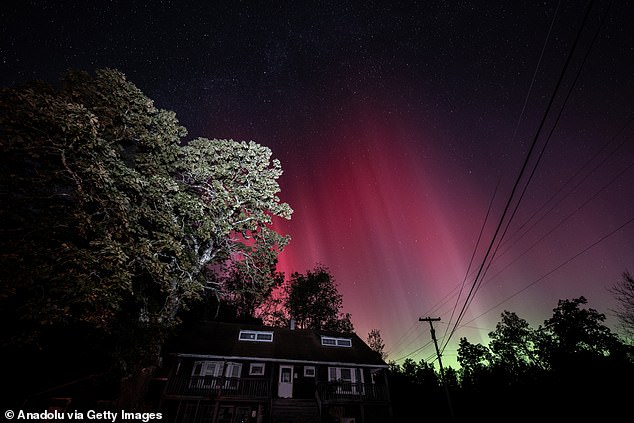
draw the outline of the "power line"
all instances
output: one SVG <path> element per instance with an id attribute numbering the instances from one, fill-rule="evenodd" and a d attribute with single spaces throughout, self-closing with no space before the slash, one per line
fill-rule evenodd
<path id="1" fill-rule="evenodd" d="M 608 6 L 594 35 L 587 49 L 582 61 L 570 86 L 549 133 L 541 149 L 540 153 L 527 182 L 514 209 L 497 246 L 492 256 L 495 257 L 500 247 L 502 241 L 505 237 L 511 222 L 515 216 L 519 208 L 519 205 L 527 191 L 529 184 L 536 172 L 538 165 L 542 158 L 546 149 L 559 122 L 574 88 L 581 74 L 583 68 L 586 62 L 603 25 L 604 19 L 610 7 Z M 484 275 L 483 275 L 478 285 L 476 293 L 484 278 Z M 492 263 L 492 259 L 485 272 L 485 275 Z"/>
<path id="2" fill-rule="evenodd" d="M 513 264 L 547 237 L 560 227 L 568 220 L 577 213 L 584 207 L 600 195 L 604 191 L 624 174 L 634 166 L 633 162 L 614 176 L 613 178 L 601 187 L 591 196 L 574 210 L 564 217 L 551 228 L 548 232 L 543 235 L 526 249 L 518 256 L 514 260 L 508 264 L 492 277 L 485 282 L 488 282 L 497 276 Z"/>
<path id="3" fill-rule="evenodd" d="M 482 272 L 484 264 L 485 264 L 491 250 L 491 245 L 495 244 L 496 235 L 499 233 L 497 229 L 494 236 L 487 252 L 478 271 L 478 274 L 475 279 L 470 292 L 467 296 L 465 303 L 448 339 L 443 348 L 444 349 L 464 316 L 464 312 L 471 303 L 476 293 L 483 283 L 485 276 L 494 260 L 498 256 L 498 252 L 503 240 L 518 209 L 520 203 L 523 197 L 539 163 L 543 155 L 547 145 L 552 136 L 557 125 L 561 117 L 566 104 L 577 81 L 594 43 L 600 31 L 602 25 L 610 7 L 608 6 L 601 20 L 601 24 L 595 33 L 589 48 L 587 50 L 581 65 L 578 69 L 574 80 L 570 87 L 556 119 L 546 140 L 542 148 L 536 163 L 533 166 L 532 172 L 524 186 L 524 188 L 520 197 L 516 204 L 513 212 L 507 223 L 503 233 L 499 240 L 495 249 L 491 255 L 489 262 L 484 272 Z M 590 11 L 592 8 L 592 1 L 589 5 L 580 28 L 565 65 L 550 101 L 532 145 L 515 185 L 514 189 L 509 198 L 507 205 L 498 225 L 498 229 L 499 229 L 504 220 L 505 215 L 511 202 L 516 188 L 530 158 L 532 150 L 543 127 L 544 122 L 554 101 L 554 99 L 558 91 L 572 55 L 576 48 L 577 43 Z M 455 291 L 459 289 L 459 292 L 454 306 L 451 312 L 450 323 L 453 318 L 459 300 L 462 294 L 462 291 L 473 262 L 476 251 L 481 239 L 482 229 L 481 229 L 475 249 L 470 261 L 468 267 L 465 277 L 461 283 L 456 285 L 456 287 L 448 294 L 433 308 L 438 308 L 449 301 L 448 297 L 451 298 L 455 295 Z M 562 220 L 536 243 L 532 245 L 529 249 L 533 248 L 538 243 L 555 230 L 566 220 L 577 212 L 601 192 L 607 185 L 585 202 L 575 211 Z M 540 211 L 562 191 L 564 187 L 580 173 L 583 168 L 587 167 L 592 160 L 589 160 L 564 186 L 536 212 L 525 222 L 520 226 L 520 230 Z M 523 233 L 520 238 L 522 237 L 550 212 L 554 208 L 551 208 L 536 222 Z M 577 187 L 593 172 L 604 163 L 607 158 L 598 165 L 581 181 L 573 188 L 573 190 Z M 429 344 L 426 345 L 413 351 L 400 359 L 410 356 L 420 351 Z M 505 269 L 526 253 L 526 251 L 511 263 L 505 267 Z M 611 156 L 624 143 L 622 143 L 609 155 Z M 400 338 L 398 343 L 408 335 L 410 331 Z M 488 217 L 490 209 L 487 212 L 487 218 L 485 218 L 485 224 Z M 521 120 L 521 114 L 518 123 L 518 127 Z M 510 249 L 508 249 L 501 255 L 503 255 Z M 553 26 L 552 22 L 549 33 Z M 500 272 L 492 277 L 495 278 Z M 613 178 L 611 183 L 617 178 Z M 460 325 L 460 327 L 464 327 L 466 325 Z M 447 331 L 446 329 L 443 339 L 447 332 Z M 566 198 L 570 193 L 563 197 Z M 604 146 L 605 149 L 609 143 Z M 413 325 L 410 329 L 414 329 Z M 412 340 L 407 345 L 411 344 Z M 491 279 L 490 277 L 487 282 Z M 626 168 L 621 174 L 626 170 Z"/>
<path id="4" fill-rule="evenodd" d="M 541 63 L 555 22 L 561 4 L 561 0 L 558 0 L 557 6 L 555 10 L 543 45 L 541 50 L 540 55 L 533 74 L 531 80 L 527 93 L 525 97 L 523 106 L 518 118 L 513 134 L 511 138 L 512 143 L 515 139 L 518 131 L 526 109 L 532 90 L 535 81 L 537 77 L 538 72 L 541 66 Z"/>
<path id="5" fill-rule="evenodd" d="M 498 240 L 498 236 L 514 198 L 537 144 L 540 135 L 544 127 L 547 118 L 553 105 L 580 39 L 595 0 L 590 0 L 582 21 L 558 79 L 545 111 L 541 120 L 526 157 L 514 184 L 500 219 L 473 283 L 454 325 L 443 346 L 443 350 L 452 337 L 464 315 L 482 281 L 481 276 L 490 255 L 492 259 L 495 253 L 491 254 L 494 244 L 501 242 L 503 235 Z M 535 170 L 538 165 L 543 154 L 543 148 L 534 166 L 533 171 L 524 185 L 524 191 L 531 181 Z M 514 212 L 507 222 L 507 229 L 521 201 L 522 197 L 516 203 Z"/>
<path id="6" fill-rule="evenodd" d="M 569 263 L 575 259 L 588 251 L 618 232 L 634 221 L 634 217 L 632 217 L 613 230 L 604 235 L 596 241 L 587 246 L 582 250 L 567 259 L 540 277 L 526 285 L 522 288 L 482 313 L 467 322 L 467 324 L 472 322 L 502 305 L 541 281 Z"/>
<path id="7" fill-rule="evenodd" d="M 527 93 L 526 93 L 522 109 L 519 115 L 511 138 L 511 143 L 515 140 L 518 130 L 523 119 L 524 115 L 539 69 L 554 26 L 561 3 L 559 0 L 557 6 L 554 12 L 536 65 L 531 80 Z M 444 331 L 442 339 L 444 340 L 455 313 L 467 279 L 474 259 L 479 246 L 482 235 L 491 210 L 494 198 L 500 183 L 499 179 L 495 189 L 495 190 L 482 226 L 464 278 L 461 284 L 460 289 L 447 326 Z"/>
<path id="8" fill-rule="evenodd" d="M 483 232 L 491 210 L 494 198 L 500 183 L 498 179 L 495 190 L 482 226 L 479 234 L 467 269 L 463 281 L 459 284 L 442 299 L 440 303 L 426 314 L 431 314 L 438 307 L 446 303 L 445 299 L 449 296 L 454 297 L 453 293 L 459 286 L 459 292 L 456 298 L 456 302 L 452 310 L 449 322 L 452 320 L 467 279 L 481 240 Z M 540 54 L 538 61 L 532 76 L 528 91 L 526 95 L 522 109 L 520 113 L 511 139 L 514 140 L 524 115 L 528 101 L 542 61 L 559 9 L 561 1 L 559 1 L 555 10 L 543 45 Z M 447 326 L 443 335 L 443 340 L 446 335 L 449 326 Z M 407 335 L 403 335 L 396 344 L 398 344 Z M 413 325 L 407 332 L 414 328 Z"/>
<path id="9" fill-rule="evenodd" d="M 413 351 L 405 355 L 394 360 L 396 362 L 398 362 L 407 358 L 408 358 L 422 350 L 431 344 L 432 341 L 430 339 L 430 341 Z"/>
<path id="10" fill-rule="evenodd" d="M 582 61 L 578 68 L 574 78 L 570 85 L 554 122 L 544 144 L 543 145 L 537 160 L 527 181 L 513 212 L 508 222 L 497 246 L 493 253 L 492 258 L 480 280 L 474 294 L 469 301 L 471 302 L 482 284 L 485 276 L 489 269 L 495 256 L 500 247 L 502 239 L 504 238 L 510 226 L 511 220 L 513 219 L 526 192 L 530 181 L 533 177 L 546 149 L 559 122 L 574 88 L 578 80 L 585 65 L 596 40 L 602 28 L 609 9 L 608 5 L 594 34 L 585 53 Z M 574 45 L 569 56 L 570 59 L 574 50 Z M 578 39 L 581 33 L 578 33 Z"/>
<path id="11" fill-rule="evenodd" d="M 456 298 L 456 301 L 454 305 L 449 320 L 450 324 L 452 320 L 456 309 L 461 296 L 473 263 L 477 251 L 492 208 L 500 183 L 499 179 L 492 196 L 483 222 L 470 260 L 463 280 L 460 285 L 460 289 Z M 449 328 L 448 324 L 443 334 L 443 341 L 445 337 Z"/>
<path id="12" fill-rule="evenodd" d="M 517 241 L 523 237 L 548 215 L 552 210 L 573 192 L 594 173 L 607 162 L 609 158 L 615 155 L 618 151 L 631 138 L 625 138 L 614 148 L 595 166 L 562 197 L 555 203 L 536 221 L 530 226 L 511 244 L 500 254 L 496 254 L 494 259 L 489 263 L 489 267 L 495 261 L 507 254 L 512 248 Z M 556 226 L 552 228 L 535 242 L 502 268 L 494 275 L 488 278 L 484 281 L 483 285 L 491 281 L 501 274 L 542 241 L 559 227 L 582 209 L 586 205 L 612 184 L 629 169 L 631 165 L 621 171 L 587 200 L 572 212 L 560 220 Z M 538 213 L 544 209 L 546 205 L 554 200 L 563 190 L 567 186 L 585 169 L 607 149 L 625 130 L 634 120 L 634 115 L 599 149 L 599 151 L 588 160 L 569 178 L 559 190 L 538 208 L 538 210 L 532 214 L 530 218 L 521 225 L 520 229 L 524 228 Z M 455 292 L 461 284 L 457 284 L 450 294 Z M 503 243 L 500 245 L 507 245 L 509 241 Z M 440 305 L 447 303 L 444 300 Z"/>
<path id="13" fill-rule="evenodd" d="M 556 193 L 555 193 L 538 208 L 518 229 L 503 245 L 511 241 L 532 220 L 552 201 L 578 176 L 586 168 L 627 128 L 634 119 L 633 115 L 611 139 L 602 146 L 601 149 L 588 160 L 562 185 Z M 614 149 L 576 183 L 572 188 L 555 203 L 536 221 L 524 230 L 515 241 L 522 238 L 551 212 L 558 205 L 571 194 L 585 181 L 602 166 L 606 163 L 609 158 L 615 155 L 618 150 L 630 139 L 625 137 L 622 142 L 617 145 Z M 506 250 L 501 253 L 498 257 L 505 255 L 513 245 L 512 243 Z"/>

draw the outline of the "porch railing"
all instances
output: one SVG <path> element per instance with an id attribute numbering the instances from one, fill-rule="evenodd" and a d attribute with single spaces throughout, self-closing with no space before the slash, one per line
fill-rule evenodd
<path id="1" fill-rule="evenodd" d="M 383 385 L 368 383 L 336 382 L 317 382 L 317 400 L 322 403 L 359 401 L 360 402 L 380 402 L 389 400 L 389 396 L 387 386 Z"/>
<path id="2" fill-rule="evenodd" d="M 271 382 L 268 378 L 237 378 L 202 376 L 172 376 L 167 383 L 165 394 L 177 396 L 203 396 L 212 398 L 225 397 L 239 397 L 243 399 L 263 399 L 272 397 Z M 338 382 L 318 382 L 316 388 L 316 399 L 322 404 L 353 401 L 364 402 L 384 402 L 389 400 L 389 396 L 387 386 L 378 384 L 366 383 Z"/>
<path id="3" fill-rule="evenodd" d="M 267 398 L 271 395 L 269 379 L 216 377 L 206 376 L 172 376 L 168 381 L 165 393 L 167 395 L 201 396 L 226 397 L 263 398 Z"/>

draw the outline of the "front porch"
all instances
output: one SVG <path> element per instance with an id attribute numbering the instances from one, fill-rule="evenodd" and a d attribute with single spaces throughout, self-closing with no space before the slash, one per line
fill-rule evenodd
<path id="1" fill-rule="evenodd" d="M 238 378 L 199 376 L 174 376 L 169 379 L 163 394 L 167 397 L 192 397 L 211 398 L 252 399 L 268 399 L 273 397 L 274 391 L 272 387 L 273 383 L 270 379 L 260 378 Z M 387 385 L 369 383 L 359 383 L 332 381 L 330 382 L 316 382 L 315 396 L 319 402 L 323 404 L 347 402 L 389 402 L 389 396 Z"/>
<path id="2" fill-rule="evenodd" d="M 181 423 L 226 422 L 236 423 L 239 416 L 252 415 L 271 422 L 338 421 L 346 417 L 355 418 L 357 423 L 366 422 L 391 421 L 391 410 L 388 390 L 386 385 L 370 383 L 356 383 L 337 381 L 317 381 L 314 385 L 313 395 L 309 398 L 304 397 L 278 398 L 277 381 L 266 378 L 238 378 L 199 376 L 172 376 L 166 384 L 163 396 L 167 421 Z"/>
<path id="3" fill-rule="evenodd" d="M 318 382 L 316 389 L 316 397 L 318 401 L 323 404 L 349 403 L 352 402 L 389 402 L 389 393 L 386 385 L 382 385 L 369 383 L 333 382 Z"/>

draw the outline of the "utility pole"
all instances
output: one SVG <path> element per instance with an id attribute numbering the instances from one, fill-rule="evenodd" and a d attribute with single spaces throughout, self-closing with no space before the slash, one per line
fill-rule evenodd
<path id="1" fill-rule="evenodd" d="M 435 334 L 435 330 L 432 323 L 434 321 L 441 321 L 440 317 L 434 318 L 428 317 L 426 318 L 419 318 L 419 321 L 425 321 L 429 322 L 431 335 L 432 339 L 434 343 L 439 363 L 441 379 L 445 392 L 447 400 L 452 422 L 456 422 L 450 395 L 448 387 L 445 379 L 444 370 L 441 358 L 441 355 L 438 347 L 437 340 Z"/>

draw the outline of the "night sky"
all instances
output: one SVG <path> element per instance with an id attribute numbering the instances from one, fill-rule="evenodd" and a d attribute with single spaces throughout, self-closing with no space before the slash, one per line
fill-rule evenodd
<path id="1" fill-rule="evenodd" d="M 444 353 L 449 365 L 455 359 L 457 340 L 465 336 L 473 343 L 484 341 L 506 308 L 536 327 L 551 316 L 558 300 L 586 296 L 589 306 L 609 315 L 606 323 L 615 328 L 614 300 L 607 288 L 617 282 L 626 269 L 634 270 L 634 58 L 633 3 L 620 1 L 582 2 L 578 1 L 472 2 L 465 1 L 377 2 L 294 2 L 8 1 L 0 9 L 0 84 L 7 86 L 36 78 L 54 83 L 67 68 L 90 70 L 106 67 L 119 69 L 160 107 L 175 111 L 191 137 L 252 140 L 269 147 L 282 163 L 281 197 L 295 209 L 292 220 L 275 223 L 293 239 L 280 258 L 279 270 L 304 272 L 321 263 L 334 275 L 358 334 L 364 339 L 371 328 L 380 328 L 391 360 L 433 358 L 428 323 L 418 322 L 419 317 L 441 317 L 436 330 L 442 340 L 455 322 L 474 282 L 476 291 Z M 511 203 L 491 251 L 496 253 L 485 274 L 475 279 L 510 197 Z M 527 167 L 512 198 L 512 191 L 527 157 Z"/>

